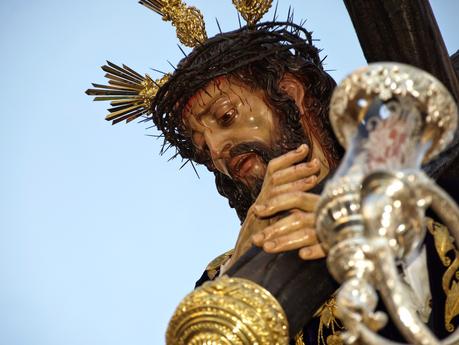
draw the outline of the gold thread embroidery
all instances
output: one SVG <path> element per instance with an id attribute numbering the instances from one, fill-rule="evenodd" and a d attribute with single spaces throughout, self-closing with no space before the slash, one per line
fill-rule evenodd
<path id="1" fill-rule="evenodd" d="M 317 343 L 324 345 L 343 345 L 344 343 L 340 336 L 340 332 L 343 328 L 338 319 L 336 315 L 336 300 L 334 296 L 325 302 L 322 306 L 314 315 L 316 317 L 320 317 Z M 324 333 L 324 328 L 331 330 L 331 334 L 325 340 Z"/>
<path id="2" fill-rule="evenodd" d="M 427 227 L 429 231 L 434 237 L 435 246 L 438 254 L 444 266 L 448 267 L 451 263 L 451 259 L 447 255 L 448 252 L 454 249 L 453 242 L 451 237 L 447 228 L 440 223 L 436 222 L 429 218 L 427 218 Z"/>
<path id="3" fill-rule="evenodd" d="M 448 332 L 453 332 L 455 329 L 454 325 L 451 323 L 452 319 L 459 315 L 459 255 L 458 251 L 455 251 L 456 258 L 451 265 L 446 271 L 443 277 L 442 283 L 443 289 L 446 293 L 445 312 L 445 326 Z"/>
<path id="4" fill-rule="evenodd" d="M 234 248 L 220 255 L 214 259 L 207 265 L 206 270 L 209 277 L 212 280 L 216 277 L 218 269 L 230 259 L 234 252 Z"/>
<path id="5" fill-rule="evenodd" d="M 452 332 L 456 329 L 451 322 L 455 317 L 459 315 L 459 252 L 455 247 L 453 243 L 454 239 L 450 236 L 449 231 L 446 226 L 427 218 L 427 229 L 433 236 L 436 250 L 443 264 L 447 268 L 442 278 L 442 287 L 446 296 L 444 322 L 445 320 L 445 327 L 448 332 Z M 447 254 L 452 252 L 449 257 Z M 451 258 L 451 254 L 454 259 L 453 261 Z"/>
<path id="6" fill-rule="evenodd" d="M 306 345 L 303 339 L 304 334 L 302 329 L 295 337 L 295 345 Z"/>
<path id="7" fill-rule="evenodd" d="M 340 335 L 340 332 L 336 332 L 338 333 L 330 335 L 327 338 L 327 345 L 344 345 L 344 341 L 342 339 Z"/>

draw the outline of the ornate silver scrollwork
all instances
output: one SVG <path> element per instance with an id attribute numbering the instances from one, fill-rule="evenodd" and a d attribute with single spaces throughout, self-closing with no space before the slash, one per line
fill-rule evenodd
<path id="1" fill-rule="evenodd" d="M 336 134 L 341 143 L 347 148 L 347 152 L 333 179 L 327 183 L 317 209 L 317 221 L 318 233 L 325 248 L 329 251 L 327 261 L 329 271 L 342 285 L 337 297 L 338 312 L 347 330 L 343 338 L 347 343 L 394 344 L 375 333 L 387 323 L 387 314 L 375 311 L 377 300 L 376 290 L 380 293 L 392 320 L 410 344 L 459 344 L 459 332 L 440 343 L 409 304 L 409 292 L 398 272 L 398 265 L 416 255 L 425 235 L 424 215 L 427 208 L 432 207 L 449 228 L 455 240 L 459 244 L 459 209 L 452 199 L 421 171 L 421 164 L 426 162 L 443 150 L 452 141 L 457 125 L 457 107 L 447 89 L 436 79 L 427 73 L 411 66 L 392 63 L 372 64 L 353 73 L 338 86 L 332 98 L 330 116 Z"/>

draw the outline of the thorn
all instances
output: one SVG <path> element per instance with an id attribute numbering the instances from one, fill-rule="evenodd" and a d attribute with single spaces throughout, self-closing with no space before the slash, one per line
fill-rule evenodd
<path id="1" fill-rule="evenodd" d="M 160 73 L 164 75 L 168 74 L 160 70 L 152 68 L 149 68 L 152 70 L 156 72 Z"/>
<path id="2" fill-rule="evenodd" d="M 200 178 L 200 177 L 195 166 L 193 161 L 190 160 L 192 167 L 194 171 L 198 178 L 199 180 Z"/>
<path id="3" fill-rule="evenodd" d="M 275 22 L 277 19 L 277 14 L 279 1 L 277 0 L 276 3 L 274 14 L 273 18 L 273 22 Z"/>
<path id="4" fill-rule="evenodd" d="M 186 163 L 187 164 L 191 161 L 188 159 L 180 166 L 179 170 L 181 170 L 185 165 L 186 167 Z"/>
<path id="5" fill-rule="evenodd" d="M 162 133 L 161 135 L 158 135 L 146 134 L 146 136 L 156 138 L 154 139 L 159 139 L 163 137 Z"/>
<path id="6" fill-rule="evenodd" d="M 177 151 L 173 156 L 168 159 L 168 162 L 176 158 L 179 154 Z"/>
<path id="7" fill-rule="evenodd" d="M 217 24 L 220 34 L 222 34 L 222 30 L 220 24 L 218 20 L 218 18 L 215 18 Z"/>
<path id="8" fill-rule="evenodd" d="M 176 70 L 176 67 L 168 60 L 167 59 L 168 64 L 175 70 Z"/>
<path id="9" fill-rule="evenodd" d="M 183 49 L 178 43 L 177 45 L 184 56 L 186 59 L 187 55 Z M 172 68 L 177 69 L 175 67 Z"/>

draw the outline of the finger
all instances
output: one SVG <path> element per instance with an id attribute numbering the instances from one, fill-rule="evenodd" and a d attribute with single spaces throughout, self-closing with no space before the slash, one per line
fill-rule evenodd
<path id="1" fill-rule="evenodd" d="M 307 156 L 309 152 L 309 147 L 305 144 L 301 144 L 297 149 L 275 158 L 270 161 L 267 168 L 268 172 L 273 173 L 277 171 L 291 166 L 296 163 L 300 162 Z"/>
<path id="2" fill-rule="evenodd" d="M 270 199 L 265 205 L 258 205 L 254 206 L 254 211 L 256 216 L 260 218 L 272 217 L 279 212 L 285 211 L 289 211 L 294 209 L 298 209 L 307 212 L 313 212 L 318 201 L 320 197 L 316 194 L 300 192 L 293 192 L 279 195 Z"/>
<path id="3" fill-rule="evenodd" d="M 315 219 L 315 215 L 312 213 L 308 213 L 297 211 L 279 220 L 273 224 L 265 228 L 262 232 L 255 234 L 252 238 L 253 243 L 258 246 L 262 246 L 266 241 L 283 236 L 296 230 L 307 227 L 312 228 L 314 225 Z"/>
<path id="4" fill-rule="evenodd" d="M 320 165 L 318 159 L 313 159 L 312 161 L 305 163 L 297 164 L 277 171 L 273 173 L 272 178 L 272 183 L 275 185 L 280 185 L 298 180 L 304 178 L 308 177 L 319 172 L 320 170 Z"/>
<path id="5" fill-rule="evenodd" d="M 299 249 L 303 247 L 308 246 L 314 245 L 318 243 L 315 231 L 313 228 L 304 228 L 290 234 L 273 239 L 264 243 L 263 248 L 266 252 L 271 253 L 276 253 L 283 252 L 295 249 Z"/>
<path id="6" fill-rule="evenodd" d="M 301 249 L 300 248 L 299 254 L 300 258 L 304 260 L 312 260 L 322 258 L 326 256 L 325 252 L 320 244 L 313 244 L 315 245 L 305 247 Z"/>
<path id="7" fill-rule="evenodd" d="M 273 197 L 282 194 L 297 191 L 305 192 L 313 188 L 317 183 L 317 175 L 313 175 L 306 178 L 301 179 L 296 181 L 284 184 L 274 187 L 271 193 L 272 198 Z"/>

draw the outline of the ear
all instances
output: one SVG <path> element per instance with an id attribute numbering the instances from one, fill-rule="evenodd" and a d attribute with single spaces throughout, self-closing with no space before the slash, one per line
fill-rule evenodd
<path id="1" fill-rule="evenodd" d="M 279 88 L 284 92 L 294 101 L 298 108 L 301 114 L 304 115 L 304 108 L 309 105 L 304 103 L 308 100 L 304 97 L 307 96 L 305 90 L 304 84 L 296 77 L 290 73 L 285 73 L 279 83 Z"/>

